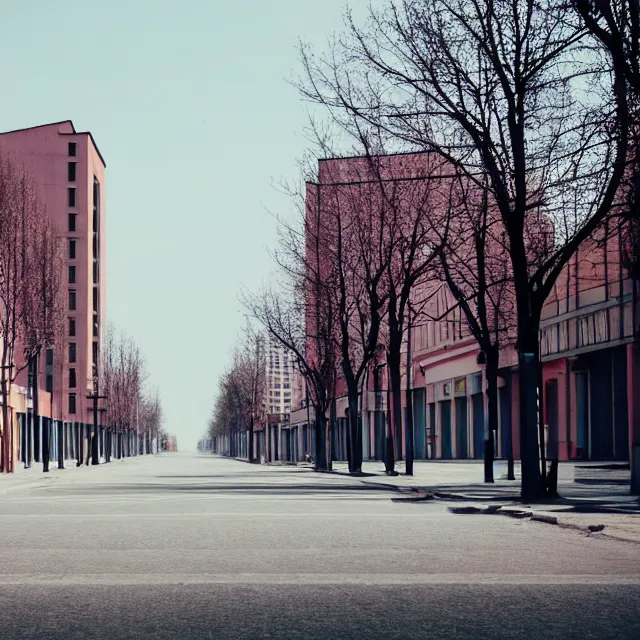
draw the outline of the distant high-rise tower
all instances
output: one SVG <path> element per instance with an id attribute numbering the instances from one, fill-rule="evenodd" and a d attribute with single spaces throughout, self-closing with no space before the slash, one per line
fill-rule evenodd
<path id="1" fill-rule="evenodd" d="M 266 356 L 266 410 L 268 414 L 275 415 L 289 414 L 291 410 L 291 397 L 292 391 L 291 387 L 294 362 L 293 355 L 273 338 L 269 338 L 267 343 Z"/>

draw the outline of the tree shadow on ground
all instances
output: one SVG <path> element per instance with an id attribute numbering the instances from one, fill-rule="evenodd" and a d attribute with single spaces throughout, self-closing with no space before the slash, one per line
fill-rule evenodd
<path id="1" fill-rule="evenodd" d="M 99 484 L 83 487 L 56 487 L 56 492 L 80 495 L 113 494 L 174 493 L 196 493 L 212 495 L 222 495 L 226 494 L 239 495 L 302 496 L 309 497 L 314 495 L 321 496 L 332 494 L 337 498 L 341 495 L 345 497 L 361 496 L 373 499 L 372 494 L 390 493 L 398 491 L 393 487 L 383 486 L 344 484 L 338 485 L 315 484 L 257 483 L 230 483 L 220 484 L 204 483 L 198 484 L 176 483 L 140 483 L 114 484 Z"/>

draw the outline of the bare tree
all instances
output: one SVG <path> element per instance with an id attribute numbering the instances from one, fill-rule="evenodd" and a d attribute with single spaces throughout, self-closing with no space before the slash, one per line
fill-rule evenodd
<path id="1" fill-rule="evenodd" d="M 628 147 L 629 109 L 624 75 L 614 67 L 609 75 L 607 59 L 583 45 L 588 36 L 570 7 L 561 0 L 542 3 L 532 0 L 511 3 L 495 0 L 390 0 L 382 10 L 370 9 L 368 22 L 360 28 L 348 14 L 346 35 L 334 41 L 328 58 L 316 58 L 308 46 L 301 49 L 305 73 L 303 89 L 307 97 L 328 107 L 337 121 L 350 131 L 354 119 L 385 134 L 395 145 L 435 151 L 473 181 L 485 180 L 506 230 L 515 293 L 518 342 L 522 476 L 522 496 L 529 498 L 541 493 L 537 429 L 537 389 L 539 381 L 538 333 L 542 306 L 557 277 L 580 243 L 596 230 L 611 211 L 625 168 Z M 542 226 L 544 242 L 527 232 L 538 224 Z M 577 211 L 567 206 L 579 192 L 581 205 Z M 532 239 L 547 251 L 534 251 L 527 241 Z"/>
<path id="2" fill-rule="evenodd" d="M 602 45 L 608 52 L 617 73 L 624 77 L 631 93 L 640 97 L 640 3 L 636 0 L 572 0 L 572 4 L 580 15 L 586 28 Z"/>
<path id="3" fill-rule="evenodd" d="M 0 468 L 4 471 L 13 471 L 12 441 L 13 427 L 13 417 L 9 404 L 11 389 L 19 374 L 34 362 L 30 356 L 34 348 L 34 342 L 39 343 L 35 349 L 39 352 L 43 344 L 51 342 L 56 328 L 58 284 L 55 243 L 51 230 L 47 225 L 33 182 L 27 173 L 18 169 L 9 157 L 2 155 L 0 159 L 0 379 L 2 398 L 2 435 L 0 450 Z"/>
<path id="4" fill-rule="evenodd" d="M 280 218 L 278 227 L 279 237 L 278 247 L 273 254 L 280 277 L 259 293 L 242 292 L 241 299 L 251 317 L 259 322 L 267 333 L 293 355 L 297 368 L 306 381 L 315 413 L 315 469 L 331 468 L 331 430 L 327 428 L 327 413 L 331 412 L 331 420 L 335 420 L 335 397 L 337 374 L 337 347 L 340 333 L 339 312 L 335 294 L 338 277 L 335 262 L 328 260 L 323 245 L 329 241 L 323 234 L 326 227 L 319 202 L 320 187 L 308 181 L 304 192 L 287 189 L 297 207 L 297 215 L 292 222 Z"/>
<path id="5" fill-rule="evenodd" d="M 241 383 L 248 398 L 247 410 L 248 414 L 248 456 L 249 462 L 254 462 L 254 430 L 256 421 L 261 419 L 263 406 L 267 391 L 266 376 L 266 346 L 264 336 L 247 322 L 244 327 L 242 339 L 243 343 L 236 357 L 236 366 L 241 374 Z"/>
<path id="6" fill-rule="evenodd" d="M 143 395 L 140 405 L 140 416 L 139 433 L 143 438 L 142 453 L 153 453 L 153 442 L 155 441 L 158 448 L 163 427 L 163 411 L 158 389 L 153 389 Z"/>
<path id="7" fill-rule="evenodd" d="M 29 388 L 33 401 L 33 419 L 37 424 L 39 420 L 39 368 L 40 356 L 45 349 L 54 347 L 64 335 L 64 265 L 62 252 L 63 248 L 61 240 L 57 237 L 50 221 L 42 215 L 36 221 L 36 227 L 31 231 L 32 237 L 28 254 L 28 268 L 29 276 L 25 282 L 24 301 L 22 309 L 23 340 L 24 360 L 29 368 Z M 48 473 L 50 458 L 50 425 L 43 428 L 42 453 L 43 471 Z"/>
<path id="8" fill-rule="evenodd" d="M 139 412 L 144 383 L 147 377 L 144 354 L 134 340 L 122 332 L 117 333 L 114 325 L 110 324 L 107 328 L 101 361 L 102 365 L 103 392 L 106 397 L 106 406 L 109 426 L 108 428 L 109 454 L 114 453 L 110 436 L 115 435 L 115 456 L 119 458 L 131 455 L 135 447 L 134 436 L 138 429 L 139 419 Z"/>
<path id="9" fill-rule="evenodd" d="M 340 355 L 342 378 L 346 386 L 348 405 L 347 453 L 350 472 L 360 473 L 362 465 L 362 431 L 358 402 L 361 384 L 378 347 L 380 334 L 387 298 L 384 282 L 387 274 L 389 253 L 386 249 L 386 219 L 388 207 L 365 157 L 358 159 L 331 158 L 319 162 L 318 181 L 311 183 L 307 193 L 312 199 L 306 206 L 315 213 L 316 225 L 306 225 L 307 244 L 306 261 L 319 264 L 323 272 L 326 291 L 333 296 L 338 328 L 336 350 Z"/>
<path id="10" fill-rule="evenodd" d="M 337 327 L 332 295 L 318 277 L 300 287 L 300 295 L 277 294 L 268 289 L 257 296 L 245 297 L 245 303 L 251 315 L 263 325 L 267 333 L 293 354 L 300 372 L 307 382 L 315 414 L 315 465 L 318 470 L 329 468 L 331 463 L 330 432 L 327 427 L 327 415 L 335 391 L 336 373 L 336 356 L 335 343 Z"/>
<path id="11" fill-rule="evenodd" d="M 470 331 L 480 347 L 480 363 L 485 365 L 487 408 L 487 435 L 484 452 L 484 482 L 493 482 L 494 440 L 498 430 L 498 379 L 501 349 L 508 345 L 513 337 L 515 311 L 513 285 L 505 249 L 507 242 L 505 229 L 496 212 L 490 211 L 488 191 L 460 177 L 453 181 L 450 204 L 456 211 L 454 215 L 454 230 L 440 255 L 443 277 L 465 318 Z M 511 446 L 508 452 L 508 479 L 514 479 L 513 452 Z"/>
<path id="12" fill-rule="evenodd" d="M 236 457 L 235 440 L 234 436 L 240 429 L 240 421 L 239 417 L 242 412 L 242 409 L 238 401 L 237 384 L 237 378 L 232 370 L 227 370 L 221 377 L 218 382 L 218 389 L 209 425 L 209 435 L 213 440 L 221 436 L 226 436 L 229 441 L 229 455 Z"/>
<path id="13" fill-rule="evenodd" d="M 392 170 L 387 174 L 380 171 L 380 161 L 388 161 L 380 151 L 376 156 L 369 154 L 380 191 L 389 211 L 384 221 L 386 245 L 384 250 L 387 255 L 385 284 L 387 291 L 386 328 L 384 332 L 386 336 L 387 363 L 391 402 L 389 408 L 391 419 L 386 436 L 385 465 L 387 474 L 395 474 L 395 461 L 394 440 L 401 442 L 402 427 L 405 423 L 405 468 L 408 475 L 413 475 L 413 412 L 409 378 L 407 377 L 407 394 L 406 421 L 402 415 L 402 349 L 407 333 L 411 301 L 435 272 L 434 267 L 448 239 L 450 220 L 450 208 L 441 204 L 446 200 L 447 178 L 442 176 L 442 161 L 433 154 L 397 156 L 391 160 Z"/>

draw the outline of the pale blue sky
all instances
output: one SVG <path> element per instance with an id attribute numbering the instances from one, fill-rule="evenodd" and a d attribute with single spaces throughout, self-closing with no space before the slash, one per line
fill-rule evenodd
<path id="1" fill-rule="evenodd" d="M 3 81 L 0 122 L 3 131 L 72 118 L 77 130 L 91 130 L 107 163 L 108 316 L 137 339 L 147 355 L 152 384 L 160 388 L 168 429 L 177 435 L 181 448 L 192 448 L 206 426 L 219 373 L 223 370 L 244 311 L 236 298 L 240 282 L 255 289 L 272 267 L 265 248 L 274 241 L 274 222 L 264 210 L 288 206 L 271 184 L 281 178 L 296 179 L 296 161 L 305 147 L 303 135 L 306 107 L 286 80 L 300 69 L 295 48 L 298 36 L 323 46 L 329 33 L 340 28 L 345 0 L 224 0 L 58 0 L 1 1 L 0 40 Z"/>

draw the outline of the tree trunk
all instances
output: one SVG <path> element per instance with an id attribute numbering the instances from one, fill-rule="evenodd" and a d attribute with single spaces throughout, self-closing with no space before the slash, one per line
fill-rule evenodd
<path id="1" fill-rule="evenodd" d="M 384 451 L 380 451 L 379 428 L 379 410 L 378 406 L 382 396 L 380 385 L 380 373 L 381 365 L 374 365 L 373 370 L 374 402 L 374 408 L 373 415 L 374 425 L 373 427 L 374 433 L 375 453 L 381 456 L 377 459 L 385 460 L 385 455 Z"/>
<path id="2" fill-rule="evenodd" d="M 76 467 L 82 466 L 83 454 L 83 440 L 84 442 L 82 424 L 76 421 L 75 425 L 76 450 Z"/>
<path id="3" fill-rule="evenodd" d="M 537 405 L 538 372 L 539 366 L 536 356 L 536 345 L 530 342 L 521 346 L 518 353 L 519 375 L 520 425 L 521 493 L 521 497 L 526 501 L 534 500 L 540 497 L 541 493 L 537 421 L 538 412 Z"/>
<path id="4" fill-rule="evenodd" d="M 401 380 L 401 366 L 398 348 L 396 353 L 389 349 L 388 362 L 389 380 L 390 384 L 392 405 L 391 442 L 392 451 L 395 442 L 397 448 L 401 448 L 399 443 L 395 439 L 401 437 L 403 424 L 401 403 L 402 399 Z M 396 472 L 392 465 L 391 471 Z"/>
<path id="5" fill-rule="evenodd" d="M 484 481 L 487 483 L 494 483 L 494 477 L 495 437 L 497 433 L 498 425 L 498 377 L 499 351 L 495 348 L 489 348 L 486 354 L 487 360 L 485 372 L 487 384 L 487 399 L 488 437 L 485 442 L 484 475 Z"/>
<path id="6" fill-rule="evenodd" d="M 547 462 L 546 457 L 546 448 L 545 425 L 544 407 L 545 397 L 544 390 L 542 366 L 539 360 L 538 350 L 536 354 L 538 361 L 538 373 L 537 396 L 538 421 L 539 441 L 540 466 L 541 472 L 541 484 L 546 487 L 546 466 Z"/>
<path id="7" fill-rule="evenodd" d="M 31 426 L 29 420 L 29 414 L 28 411 L 25 415 L 25 426 L 26 446 L 25 457 L 26 459 L 25 464 L 25 468 L 30 468 L 33 455 L 33 435 L 31 430 Z"/>
<path id="8" fill-rule="evenodd" d="M 353 381 L 349 386 L 348 391 L 348 427 L 351 437 L 351 459 L 350 472 L 359 474 L 362 470 L 362 432 L 359 417 L 358 399 L 359 395 L 357 381 Z"/>
<path id="9" fill-rule="evenodd" d="M 85 465 L 88 466 L 90 465 L 91 455 L 92 455 L 93 441 L 94 439 L 92 433 L 92 427 L 89 425 L 85 425 L 86 433 L 86 440 L 87 448 L 85 461 Z"/>
<path id="10" fill-rule="evenodd" d="M 388 475 L 398 475 L 395 471 L 395 453 L 394 442 L 393 423 L 392 398 L 391 387 L 389 379 L 389 375 L 387 375 L 387 406 L 385 426 L 385 450 L 384 454 L 385 470 Z"/>
<path id="11" fill-rule="evenodd" d="M 38 382 L 39 366 L 39 353 L 35 353 L 32 357 L 32 388 L 33 410 L 33 418 L 36 425 L 40 425 L 39 404 L 39 386 Z M 49 472 L 50 458 L 50 429 L 45 419 L 43 420 L 42 429 L 42 453 L 41 457 L 43 466 L 43 472 Z"/>
<path id="12" fill-rule="evenodd" d="M 2 395 L 2 431 L 0 445 L 0 471 L 5 473 L 9 471 L 9 443 L 8 424 L 9 420 L 7 379 L 6 372 L 7 367 L 6 362 L 6 358 L 3 358 L 2 366 L 0 376 L 0 391 Z"/>
<path id="13" fill-rule="evenodd" d="M 92 465 L 98 465 L 100 461 L 99 449 L 99 445 L 98 412 L 98 399 L 94 398 L 93 416 L 92 441 L 91 455 L 92 461 Z M 97 395 L 97 391 L 96 393 L 93 395 Z"/>
<path id="14" fill-rule="evenodd" d="M 640 495 L 640 399 L 636 398 L 631 398 L 629 403 L 631 412 L 631 419 L 630 423 L 633 430 L 631 436 L 631 449 L 630 464 L 631 468 L 630 481 L 630 493 L 633 495 Z M 637 319 L 634 311 L 634 333 L 635 339 L 633 344 L 628 349 L 627 356 L 628 360 L 627 363 L 628 379 L 636 381 L 635 384 L 637 389 L 637 379 L 640 374 L 640 342 L 637 335 Z M 637 306 L 637 295 L 635 294 L 637 283 L 634 279 L 633 283 L 634 291 L 634 297 Z"/>
<path id="15" fill-rule="evenodd" d="M 316 470 L 322 470 L 326 468 L 325 459 L 325 433 L 324 433 L 326 421 L 326 417 L 323 410 L 319 407 L 315 406 L 316 417 L 315 434 L 315 466 Z"/>
<path id="16" fill-rule="evenodd" d="M 30 468 L 32 459 L 32 442 L 33 438 L 32 429 L 32 416 L 31 412 L 27 409 L 24 416 L 25 445 L 24 460 L 24 469 Z"/>
<path id="17" fill-rule="evenodd" d="M 329 419 L 329 425 L 327 425 L 325 433 L 325 458 L 327 470 L 332 470 L 332 464 L 333 460 L 332 453 L 332 436 L 337 432 L 336 413 L 336 405 L 337 401 L 335 395 L 335 387 L 329 409 L 330 416 Z"/>
<path id="18" fill-rule="evenodd" d="M 537 394 L 540 365 L 538 356 L 539 350 L 539 318 L 536 314 L 534 295 L 530 288 L 526 251 L 523 239 L 523 229 L 517 226 L 508 230 L 511 247 L 511 261 L 513 269 L 513 282 L 516 300 L 519 391 L 519 418 L 521 477 L 521 498 L 526 501 L 535 500 L 541 496 L 538 431 L 537 427 L 538 419 Z"/>
<path id="19" fill-rule="evenodd" d="M 60 419 L 57 426 L 57 436 L 58 442 L 57 461 L 58 469 L 64 469 L 64 455 L 65 435 L 64 422 Z"/>
<path id="20" fill-rule="evenodd" d="M 251 464 L 254 460 L 254 419 L 252 414 L 249 423 L 248 446 L 248 459 Z"/>
<path id="21" fill-rule="evenodd" d="M 406 395 L 405 399 L 406 403 L 405 436 L 405 474 L 413 477 L 414 453 L 414 446 L 413 402 L 411 386 L 411 369 L 412 371 L 411 351 L 412 345 L 411 341 L 412 335 L 411 328 L 411 310 L 409 313 L 407 328 L 407 344 L 406 367 Z"/>

